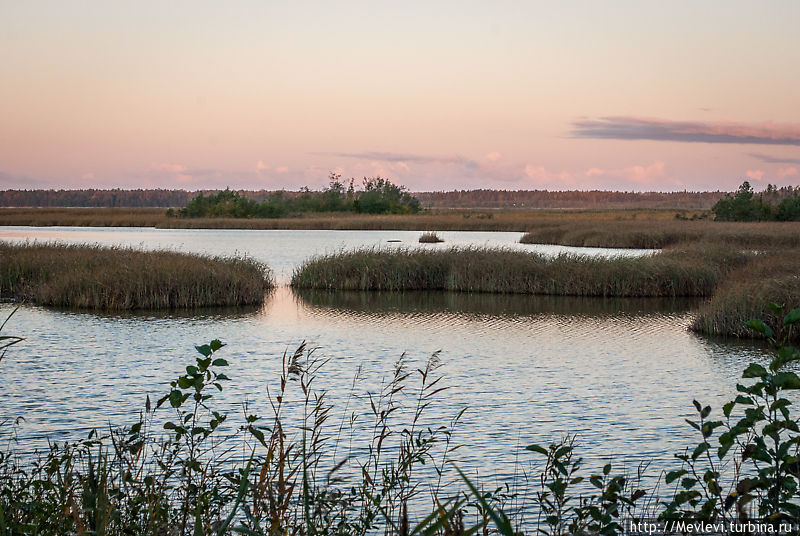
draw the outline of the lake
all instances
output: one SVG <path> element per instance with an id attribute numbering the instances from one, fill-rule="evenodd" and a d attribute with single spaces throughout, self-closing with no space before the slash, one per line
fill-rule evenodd
<path id="1" fill-rule="evenodd" d="M 0 365 L 4 386 L 0 393 L 0 420 L 25 417 L 18 427 L 17 451 L 28 452 L 52 442 L 84 436 L 90 428 L 133 423 L 148 394 L 154 401 L 168 390 L 168 383 L 195 359 L 194 345 L 218 338 L 228 344 L 219 354 L 229 360 L 231 381 L 217 401 L 238 418 L 243 400 L 260 414 L 268 414 L 267 386 L 274 392 L 284 355 L 305 341 L 326 361 L 314 384 L 327 391 L 337 419 L 349 412 L 369 409 L 365 394 L 378 392 L 402 355 L 410 371 L 422 366 L 437 351 L 443 382 L 450 386 L 429 409 L 427 423 L 446 423 L 463 408 L 467 408 L 454 435 L 459 463 L 491 482 L 512 478 L 532 455 L 520 448 L 531 443 L 550 443 L 566 433 L 578 433 L 579 452 L 593 469 L 612 458 L 631 468 L 641 461 L 652 461 L 651 473 L 677 466 L 672 455 L 699 440 L 683 418 L 693 416 L 695 398 L 717 409 L 731 396 L 743 368 L 751 361 L 765 362 L 767 354 L 762 344 L 713 340 L 687 331 L 697 300 L 617 299 L 423 292 L 387 293 L 292 291 L 286 284 L 294 268 L 311 256 L 359 247 L 417 247 L 418 231 L 291 231 L 46 228 L 0 227 L 0 240 L 55 240 L 253 257 L 270 265 L 280 286 L 268 296 L 263 307 L 185 312 L 108 314 L 60 310 L 23 305 L 3 331 L 27 338 L 11 350 Z M 566 251 L 594 255 L 643 255 L 646 251 L 517 244 L 520 233 L 440 232 L 446 243 L 423 247 L 496 246 L 555 254 Z M 13 304 L 0 304 L 0 319 L 13 310 Z M 364 439 L 355 431 L 354 444 Z"/>

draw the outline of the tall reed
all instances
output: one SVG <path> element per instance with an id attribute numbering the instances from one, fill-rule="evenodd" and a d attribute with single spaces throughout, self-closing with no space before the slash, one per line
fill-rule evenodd
<path id="1" fill-rule="evenodd" d="M 630 220 L 593 220 L 577 219 L 573 221 L 545 220 L 534 225 L 520 238 L 520 243 L 532 243 L 595 247 L 643 248 L 659 248 L 702 241 L 722 245 L 757 248 L 800 248 L 800 228 L 797 223 L 789 222 L 785 223 L 763 222 L 756 223 L 672 220 L 658 221 L 641 218 Z"/>
<path id="2" fill-rule="evenodd" d="M 691 326 L 692 330 L 711 335 L 741 337 L 751 337 L 759 335 L 747 327 L 747 323 L 754 318 L 762 319 L 778 336 L 784 336 L 786 331 L 781 322 L 781 317 L 769 304 L 776 304 L 791 309 L 800 307 L 800 256 L 793 252 L 760 255 L 753 263 L 745 268 L 733 272 L 730 277 L 699 310 Z M 800 330 L 795 330 L 791 335 L 791 340 L 800 341 Z"/>
<path id="3" fill-rule="evenodd" d="M 269 269 L 252 259 L 213 257 L 166 251 L 148 251 L 119 247 L 102 247 L 95 245 L 70 245 L 55 243 L 36 243 L 14 244 L 0 242 L 0 296 L 45 305 L 107 310 L 194 308 L 212 306 L 262 304 L 266 293 L 273 285 Z"/>
<path id="4" fill-rule="evenodd" d="M 567 254 L 550 257 L 536 253 L 503 249 L 475 248 L 451 248 L 444 250 L 427 250 L 409 249 L 393 250 L 367 249 L 337 253 L 309 260 L 296 270 L 291 281 L 292 287 L 349 290 L 436 290 L 589 296 L 709 296 L 730 268 L 745 263 L 748 255 L 731 249 L 719 248 L 676 249 L 641 257 L 595 257 Z"/>

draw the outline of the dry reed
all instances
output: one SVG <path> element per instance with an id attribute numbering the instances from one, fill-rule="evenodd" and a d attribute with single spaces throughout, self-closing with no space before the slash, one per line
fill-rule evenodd
<path id="1" fill-rule="evenodd" d="M 0 242 L 0 297 L 28 301 L 41 305 L 108 310 L 197 308 L 201 307 L 258 304 L 263 302 L 266 292 L 273 284 L 267 268 L 252 259 L 211 257 L 164 251 L 145 251 L 122 247 L 106 248 L 98 246 L 32 243 L 12 244 Z"/>
<path id="2" fill-rule="evenodd" d="M 426 232 L 422 234 L 419 238 L 419 243 L 441 243 L 445 241 L 439 237 L 436 232 L 430 231 L 432 232 Z"/>
<path id="3" fill-rule="evenodd" d="M 309 260 L 294 272 L 291 283 L 293 287 L 348 290 L 438 290 L 586 296 L 709 296 L 731 267 L 747 263 L 747 254 L 724 248 L 683 248 L 641 257 L 592 257 L 569 254 L 550 257 L 541 254 L 501 249 L 475 248 L 452 248 L 445 250 L 390 250 L 368 249 L 338 253 Z"/>

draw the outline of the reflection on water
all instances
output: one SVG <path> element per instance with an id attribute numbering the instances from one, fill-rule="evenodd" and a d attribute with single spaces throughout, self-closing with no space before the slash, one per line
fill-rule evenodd
<path id="1" fill-rule="evenodd" d="M 23 305 L 4 330 L 25 337 L 1 362 L 0 421 L 21 416 L 19 451 L 26 451 L 86 433 L 89 428 L 132 423 L 148 396 L 155 401 L 195 357 L 194 345 L 218 338 L 228 344 L 223 351 L 233 382 L 214 400 L 235 419 L 246 399 L 255 413 L 269 414 L 266 387 L 276 387 L 284 353 L 307 340 L 327 362 L 315 382 L 335 408 L 332 421 L 368 407 L 355 407 L 366 393 L 376 393 L 403 353 L 410 371 L 422 366 L 431 354 L 440 350 L 441 372 L 450 388 L 430 410 L 431 422 L 447 422 L 464 407 L 468 408 L 454 436 L 459 462 L 484 476 L 492 475 L 499 480 L 519 473 L 519 464 L 525 461 L 522 445 L 551 442 L 566 432 L 579 433 L 579 450 L 591 468 L 611 458 L 627 460 L 629 468 L 641 459 L 652 460 L 655 471 L 675 465 L 672 455 L 696 439 L 683 418 L 693 416 L 693 398 L 717 408 L 731 397 L 743 368 L 751 361 L 765 361 L 764 346 L 699 337 L 687 330 L 696 302 L 689 300 L 617 299 L 424 292 L 382 293 L 293 291 L 280 286 L 260 308 L 158 313 L 92 314 Z M 92 230 L 83 232 L 113 243 L 136 243 L 148 237 L 148 246 L 220 253 L 241 251 L 265 261 L 285 276 L 306 257 L 342 246 L 359 247 L 394 239 L 413 240 L 417 232 L 280 232 Z M 452 242 L 511 244 L 519 234 L 453 233 L 445 238 Z M 69 239 L 70 231 L 48 230 L 52 237 Z M 4 318 L 14 306 L 0 303 L 0 318 Z M 362 444 L 369 429 L 351 439 L 354 445 Z M 0 427 L 0 442 L 9 436 L 9 427 Z"/>
<path id="2" fill-rule="evenodd" d="M 694 298 L 617 298 L 504 294 L 412 291 L 398 292 L 334 291 L 310 289 L 292 289 L 295 294 L 310 311 L 325 315 L 384 315 L 457 313 L 490 316 L 528 316 L 549 314 L 579 316 L 636 315 L 655 313 L 667 313 L 686 312 L 701 303 L 702 299 Z"/>
<path id="3" fill-rule="evenodd" d="M 375 393 L 404 352 L 411 371 L 420 366 L 434 351 L 441 350 L 441 370 L 451 388 L 431 410 L 432 421 L 446 422 L 464 407 L 469 407 L 454 439 L 466 446 L 458 451 L 460 463 L 501 479 L 512 476 L 520 463 L 511 455 L 523 444 L 548 442 L 567 432 L 579 432 L 581 453 L 591 462 L 621 455 L 631 464 L 651 458 L 659 469 L 672 462 L 672 454 L 688 444 L 692 433 L 682 420 L 692 414 L 692 398 L 718 406 L 730 397 L 742 369 L 752 360 L 763 360 L 763 346 L 707 340 L 687 332 L 692 302 L 665 300 L 632 300 L 440 293 L 293 292 L 285 287 L 275 290 L 262 309 L 153 314 L 89 314 L 23 306 L 5 329 L 27 338 L 2 361 L 4 389 L 0 391 L 0 420 L 24 416 L 18 449 L 42 448 L 48 440 L 71 439 L 93 427 L 131 423 L 148 395 L 155 400 L 194 357 L 194 345 L 218 337 L 228 344 L 224 351 L 233 381 L 217 399 L 232 415 L 241 413 L 239 403 L 248 399 L 256 413 L 267 414 L 266 387 L 277 382 L 283 352 L 306 340 L 330 360 L 317 379 L 318 388 L 328 389 L 328 398 L 341 412 L 351 393 L 355 371 L 361 370 L 355 391 Z M 0 316 L 9 313 L 11 304 L 0 305 Z M 367 436 L 352 439 L 355 445 Z"/>

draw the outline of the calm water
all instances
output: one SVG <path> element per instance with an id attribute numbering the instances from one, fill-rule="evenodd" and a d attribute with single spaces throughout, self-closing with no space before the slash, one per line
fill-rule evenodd
<path id="1" fill-rule="evenodd" d="M 566 432 L 579 433 L 580 451 L 592 466 L 613 456 L 633 466 L 640 460 L 652 460 L 655 471 L 675 465 L 671 455 L 696 440 L 683 419 L 692 415 L 694 397 L 716 408 L 729 397 L 744 366 L 752 360 L 765 360 L 760 346 L 713 341 L 686 331 L 696 300 L 636 300 L 427 293 L 293 292 L 283 285 L 272 293 L 262 308 L 200 311 L 189 314 L 133 314 L 109 315 L 23 306 L 7 325 L 7 332 L 25 336 L 0 365 L 4 386 L 0 393 L 0 420 L 21 416 L 19 451 L 43 446 L 48 439 L 60 441 L 92 427 L 133 422 L 147 395 L 155 400 L 168 389 L 167 385 L 194 357 L 193 346 L 217 337 L 229 344 L 222 352 L 231 365 L 228 375 L 234 379 L 218 400 L 233 413 L 240 413 L 240 403 L 247 399 L 254 410 L 267 414 L 266 388 L 275 389 L 283 353 L 305 341 L 318 348 L 317 355 L 329 359 L 316 381 L 340 410 L 366 412 L 363 394 L 377 391 L 403 353 L 411 370 L 423 365 L 432 353 L 440 351 L 441 372 L 451 387 L 430 410 L 431 421 L 446 422 L 462 408 L 468 407 L 453 439 L 466 446 L 457 453 L 462 464 L 487 477 L 500 480 L 519 472 L 520 445 L 553 441 Z M 202 231 L 135 229 L 1 228 L 0 239 L 60 240 L 230 254 L 248 254 L 271 265 L 280 281 L 286 281 L 294 267 L 312 255 L 355 247 L 404 245 L 416 247 L 417 231 Z M 582 251 L 588 254 L 643 254 L 639 251 L 516 245 L 519 233 L 443 232 L 446 244 L 503 246 L 548 252 Z M 12 305 L 1 304 L 0 317 L 5 318 Z"/>

